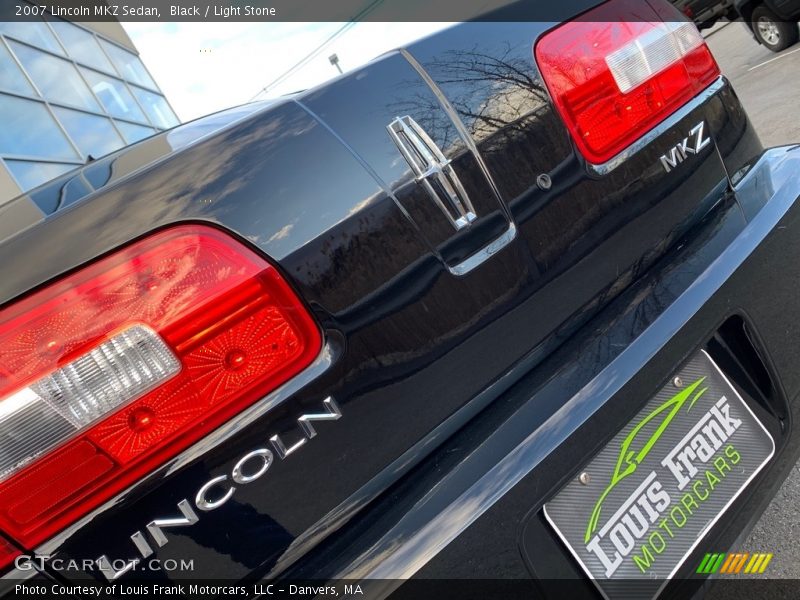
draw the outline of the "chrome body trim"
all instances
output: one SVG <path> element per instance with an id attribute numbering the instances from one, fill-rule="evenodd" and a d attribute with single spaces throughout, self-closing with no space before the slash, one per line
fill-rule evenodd
<path id="1" fill-rule="evenodd" d="M 590 174 L 597 176 L 604 176 L 611 172 L 665 133 L 669 129 L 677 125 L 693 111 L 706 102 L 725 87 L 726 81 L 724 77 L 720 77 L 698 95 L 615 156 L 601 164 L 585 163 Z"/>
<path id="2" fill-rule="evenodd" d="M 6 591 L 6 588 L 13 587 L 17 583 L 26 581 L 40 574 L 41 573 L 31 565 L 30 569 L 23 570 L 15 567 L 0 578 L 0 594 L 12 593 L 14 589 Z"/>
<path id="3" fill-rule="evenodd" d="M 478 217 L 467 193 L 451 165 L 451 161 L 447 159 L 435 143 L 413 118 L 407 115 L 402 117 L 396 117 L 387 127 L 387 131 L 403 157 L 412 169 L 416 183 L 422 184 L 428 194 L 445 215 L 457 231 L 469 226 Z"/>
<path id="4" fill-rule="evenodd" d="M 454 275 L 461 276 L 467 273 L 487 260 L 514 240 L 517 234 L 517 229 L 513 222 L 511 222 L 506 232 L 457 265 L 452 266 L 448 266 L 448 270 Z"/>

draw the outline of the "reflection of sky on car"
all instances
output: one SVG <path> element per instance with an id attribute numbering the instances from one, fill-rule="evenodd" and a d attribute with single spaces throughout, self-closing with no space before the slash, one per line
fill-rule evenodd
<path id="1" fill-rule="evenodd" d="M 184 121 L 249 101 L 266 85 L 287 71 L 342 27 L 342 23 L 235 23 L 123 23 L 145 62 L 179 116 Z M 275 97 L 315 86 L 339 74 L 327 58 L 336 52 L 344 72 L 360 66 L 380 54 L 451 25 L 447 23 L 383 23 L 371 22 L 355 24 L 300 69 L 260 97 Z"/>
<path id="2" fill-rule="evenodd" d="M 261 101 L 246 104 L 219 111 L 173 129 L 167 133 L 167 141 L 173 150 L 177 150 L 206 136 L 226 126 L 246 117 L 256 111 L 265 108 L 274 102 L 272 101 Z"/>

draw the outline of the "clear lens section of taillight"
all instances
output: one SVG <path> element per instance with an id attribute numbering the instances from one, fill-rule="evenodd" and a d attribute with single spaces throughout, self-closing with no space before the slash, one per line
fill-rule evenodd
<path id="1" fill-rule="evenodd" d="M 309 312 L 273 266 L 216 228 L 186 225 L 159 232 L 114 253 L 0 310 L 0 530 L 30 549 L 153 470 L 247 406 L 297 374 L 316 357 L 322 344 L 319 331 Z"/>
<path id="2" fill-rule="evenodd" d="M 107 416 L 121 406 L 164 383 L 180 370 L 180 362 L 159 336 L 147 326 L 136 325 L 114 335 L 89 351 L 71 360 L 67 364 L 38 380 L 0 400 L 0 482 L 54 446 L 67 440 L 78 431 Z"/>
<path id="3" fill-rule="evenodd" d="M 585 14 L 578 20 L 566 23 L 549 32 L 538 41 L 535 48 L 536 60 L 554 103 L 582 154 L 595 165 L 609 160 L 701 91 L 719 76 L 719 68 L 694 24 L 687 21 L 672 6 L 650 6 L 660 0 L 612 0 Z"/>
<path id="4" fill-rule="evenodd" d="M 626 93 L 644 83 L 684 57 L 691 51 L 703 43 L 703 39 L 694 24 L 687 22 L 683 23 L 661 23 L 653 24 L 653 28 L 638 37 L 618 50 L 604 58 L 621 92 Z"/>

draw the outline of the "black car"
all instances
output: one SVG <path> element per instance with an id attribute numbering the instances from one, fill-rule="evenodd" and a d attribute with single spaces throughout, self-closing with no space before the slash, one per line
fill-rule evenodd
<path id="1" fill-rule="evenodd" d="M 248 598 L 302 588 L 315 594 L 430 597 L 434 580 L 475 580 L 440 597 L 499 595 L 499 578 L 527 594 L 563 597 L 668 593 L 687 598 L 706 585 L 706 575 L 752 526 L 800 457 L 798 343 L 800 339 L 800 147 L 764 148 L 696 27 L 665 0 L 560 3 L 556 22 L 481 21 L 462 23 L 397 50 L 316 88 L 273 101 L 250 104 L 179 126 L 70 172 L 0 208 L 0 591 L 14 594 L 18 583 L 83 598 L 156 589 Z"/>
<path id="2" fill-rule="evenodd" d="M 800 19 L 800 0 L 735 0 L 735 7 L 737 12 L 748 25 L 756 41 L 776 53 L 796 43 L 800 37 L 800 31 L 797 26 Z"/>

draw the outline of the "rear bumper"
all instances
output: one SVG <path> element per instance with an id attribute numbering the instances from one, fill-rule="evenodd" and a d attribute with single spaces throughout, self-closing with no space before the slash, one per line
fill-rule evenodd
<path id="1" fill-rule="evenodd" d="M 800 271 L 800 146 L 770 149 L 756 161 L 731 176 L 736 194 L 695 240 L 676 252 L 608 307 L 563 347 L 515 384 L 472 423 L 447 442 L 379 506 L 380 521 L 364 515 L 360 521 L 369 524 L 343 536 L 330 548 L 326 571 L 307 575 L 360 579 L 372 597 L 389 595 L 407 578 L 537 579 L 546 593 L 546 579 L 575 579 L 589 598 L 598 595 L 542 516 L 542 507 L 591 457 L 618 432 L 688 356 L 708 346 L 726 323 L 742 323 L 767 373 L 772 392 L 766 423 L 776 441 L 776 455 L 705 536 L 666 593 L 691 594 L 705 584 L 699 576 L 688 579 L 687 565 L 696 565 L 705 552 L 727 550 L 753 525 L 800 455 L 800 439 L 791 426 L 800 413 L 800 324 L 800 304 L 796 292 Z"/>

